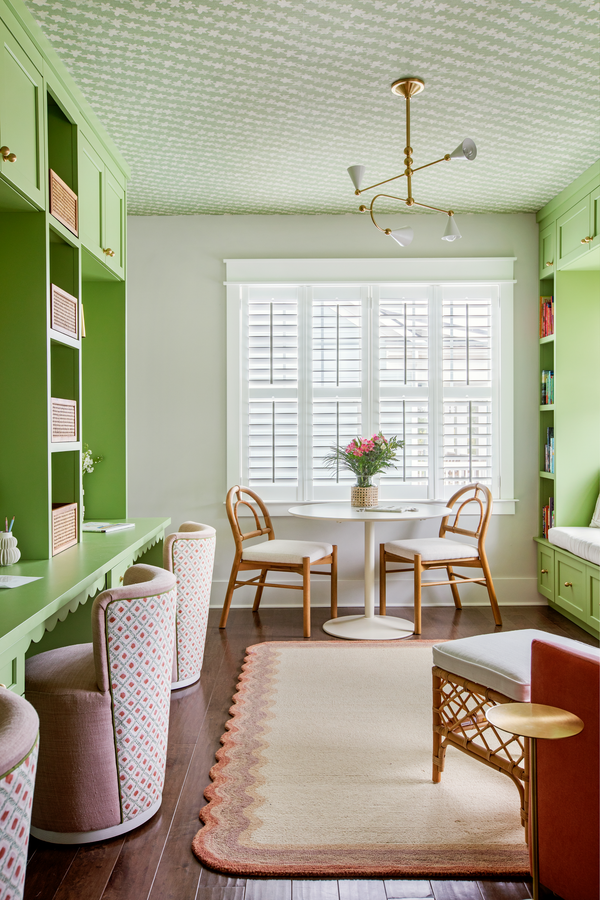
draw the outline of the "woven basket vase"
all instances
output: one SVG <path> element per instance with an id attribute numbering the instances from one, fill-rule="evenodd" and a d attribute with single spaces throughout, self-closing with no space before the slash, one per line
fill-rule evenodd
<path id="1" fill-rule="evenodd" d="M 351 487 L 351 506 L 365 508 L 377 506 L 378 502 L 378 486 L 373 486 L 365 487 L 356 485 Z"/>

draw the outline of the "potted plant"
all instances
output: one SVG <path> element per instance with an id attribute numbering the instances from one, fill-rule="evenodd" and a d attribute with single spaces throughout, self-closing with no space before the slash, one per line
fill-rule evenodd
<path id="1" fill-rule="evenodd" d="M 386 439 L 381 432 L 369 438 L 355 438 L 346 446 L 334 446 L 324 460 L 327 467 L 337 470 L 340 465 L 351 470 L 356 476 L 357 480 L 351 491 L 351 506 L 364 508 L 376 506 L 378 502 L 378 487 L 371 482 L 374 476 L 390 468 L 395 468 L 397 464 L 396 451 L 404 447 L 404 441 L 399 441 L 396 435 Z"/>

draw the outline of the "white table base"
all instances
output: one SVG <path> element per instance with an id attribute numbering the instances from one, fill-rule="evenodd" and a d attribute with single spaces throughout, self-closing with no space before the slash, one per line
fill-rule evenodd
<path id="1" fill-rule="evenodd" d="M 364 615 L 353 615 L 328 620 L 322 627 L 325 632 L 332 636 L 349 640 L 393 640 L 410 637 L 414 632 L 414 623 L 408 620 L 391 616 L 381 616 L 377 615 L 369 617 Z"/>
<path id="2" fill-rule="evenodd" d="M 414 633 L 414 623 L 407 620 L 389 616 L 376 616 L 374 612 L 375 588 L 375 523 L 371 521 L 365 521 L 364 577 L 365 609 L 365 615 L 349 616 L 328 620 L 322 627 L 325 632 L 335 637 L 351 640 L 394 640 L 408 637 Z"/>

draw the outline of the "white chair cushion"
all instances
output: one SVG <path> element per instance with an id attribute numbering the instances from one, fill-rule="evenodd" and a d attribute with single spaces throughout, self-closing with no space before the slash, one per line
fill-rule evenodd
<path id="1" fill-rule="evenodd" d="M 276 562 L 286 564 L 302 564 L 303 558 L 309 557 L 311 563 L 317 560 L 332 554 L 333 548 L 331 544 L 306 541 L 284 540 L 271 540 L 243 549 L 243 561 L 270 562 Z"/>
<path id="2" fill-rule="evenodd" d="M 416 554 L 421 554 L 422 562 L 446 559 L 470 559 L 478 557 L 478 550 L 475 546 L 444 538 L 432 538 L 412 539 L 387 542 L 384 547 L 386 551 L 412 560 Z"/>
<path id="3" fill-rule="evenodd" d="M 557 636 L 535 629 L 522 630 L 481 635 L 447 642 L 433 646 L 433 661 L 435 665 L 447 671 L 497 691 L 517 701 L 526 702 L 530 701 L 531 659 L 531 646 L 534 639 L 541 640 L 583 653 L 590 653 L 592 657 L 600 659 L 600 650 L 574 640 Z"/>

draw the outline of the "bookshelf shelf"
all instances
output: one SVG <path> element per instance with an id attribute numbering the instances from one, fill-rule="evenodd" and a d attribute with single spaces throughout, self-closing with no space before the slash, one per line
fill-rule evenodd
<path id="1" fill-rule="evenodd" d="M 586 601 L 580 609 L 568 604 L 559 589 L 559 562 L 564 553 L 546 540 L 549 527 L 589 526 L 600 487 L 600 405 L 590 400 L 599 378 L 598 349 L 600 338 L 600 268 L 598 258 L 589 252 L 589 243 L 579 243 L 586 235 L 573 235 L 577 245 L 567 253 L 563 223 L 569 221 L 569 211 L 588 203 L 590 216 L 587 234 L 597 242 L 600 231 L 600 165 L 596 163 L 537 214 L 540 230 L 540 260 L 552 259 L 547 246 L 557 247 L 558 263 L 548 274 L 540 264 L 539 297 L 539 341 L 538 396 L 554 400 L 551 404 L 539 404 L 538 484 L 539 488 L 538 523 L 538 589 L 552 607 L 597 636 L 600 630 L 598 599 L 600 595 L 600 568 L 573 557 L 574 563 L 586 571 Z"/>

